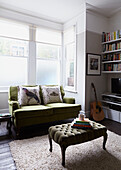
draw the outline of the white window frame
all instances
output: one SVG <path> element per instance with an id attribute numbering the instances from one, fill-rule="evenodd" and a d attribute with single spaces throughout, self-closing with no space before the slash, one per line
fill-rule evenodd
<path id="1" fill-rule="evenodd" d="M 64 43 L 64 57 L 65 60 L 64 69 L 65 67 L 64 72 L 64 87 L 65 91 L 75 92 L 76 94 L 77 90 L 77 46 L 76 31 L 76 25 L 73 25 L 74 29 L 74 33 L 75 31 L 74 36 L 74 41 L 69 43 L 65 43 L 67 44 Z M 74 44 L 75 48 L 74 46 L 74 86 L 72 87 L 73 86 L 68 86 L 66 82 L 67 81 L 66 68 L 66 58 L 67 60 L 66 51 L 66 46 L 70 44 Z M 64 37 L 64 34 L 63 35 Z"/>

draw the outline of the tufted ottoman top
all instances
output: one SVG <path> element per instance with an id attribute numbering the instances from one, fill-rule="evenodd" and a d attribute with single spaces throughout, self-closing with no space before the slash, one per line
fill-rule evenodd
<path id="1" fill-rule="evenodd" d="M 71 128 L 71 123 L 64 124 L 52 126 L 49 129 L 49 134 L 51 138 L 52 139 L 61 146 L 63 146 L 68 147 L 68 146 L 81 143 L 95 139 L 99 137 L 104 136 L 107 130 L 105 126 L 102 125 L 93 121 L 90 121 L 91 125 L 92 125 L 92 129 L 86 130 L 81 129 Z"/>

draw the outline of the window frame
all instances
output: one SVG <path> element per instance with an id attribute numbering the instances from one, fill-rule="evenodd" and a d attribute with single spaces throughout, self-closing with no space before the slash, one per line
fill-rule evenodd
<path id="1" fill-rule="evenodd" d="M 65 66 L 64 74 L 65 72 L 64 76 L 65 74 L 64 79 L 64 87 L 65 91 L 69 91 L 72 92 L 77 93 L 77 44 L 76 29 L 76 25 L 72 25 L 74 26 L 69 27 L 66 31 L 65 29 L 66 32 L 68 30 L 72 27 L 74 28 L 74 40 L 71 42 L 65 43 L 64 41 L 64 53 L 65 63 L 64 68 Z M 68 86 L 67 83 L 67 72 L 66 68 L 67 54 L 66 56 L 67 52 L 66 49 L 67 51 L 67 45 L 71 45 L 69 44 L 74 44 L 74 86 L 72 87 L 73 86 Z M 64 32 L 63 34 L 63 40 L 64 38 Z"/>

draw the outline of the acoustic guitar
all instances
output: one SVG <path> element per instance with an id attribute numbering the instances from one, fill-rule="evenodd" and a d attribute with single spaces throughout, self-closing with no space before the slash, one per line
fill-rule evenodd
<path id="1" fill-rule="evenodd" d="M 90 114 L 91 112 L 91 117 L 96 121 L 100 121 L 104 119 L 104 112 L 103 111 L 101 102 L 97 100 L 96 90 L 94 85 L 95 84 L 91 83 L 92 88 L 94 89 L 95 97 L 95 101 L 93 102 L 91 102 L 91 110 Z"/>

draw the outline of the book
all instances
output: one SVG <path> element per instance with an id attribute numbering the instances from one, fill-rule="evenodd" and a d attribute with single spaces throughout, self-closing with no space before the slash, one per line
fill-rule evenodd
<path id="1" fill-rule="evenodd" d="M 84 127 L 89 127 L 90 129 L 91 125 L 90 124 L 88 125 L 82 125 L 75 123 L 74 122 L 73 126 Z"/>
<path id="2" fill-rule="evenodd" d="M 71 127 L 81 129 L 91 129 L 92 127 L 90 123 L 90 120 L 88 118 L 84 118 L 84 120 L 79 120 L 81 119 L 78 118 L 74 119 L 74 120 L 71 125 Z"/>
<path id="3" fill-rule="evenodd" d="M 116 40 L 116 31 L 114 31 L 114 40 Z"/>
<path id="4" fill-rule="evenodd" d="M 71 126 L 72 128 L 83 129 L 85 130 L 92 129 L 92 126 L 91 128 L 85 127 L 80 127 L 82 128 L 75 126 Z"/>

